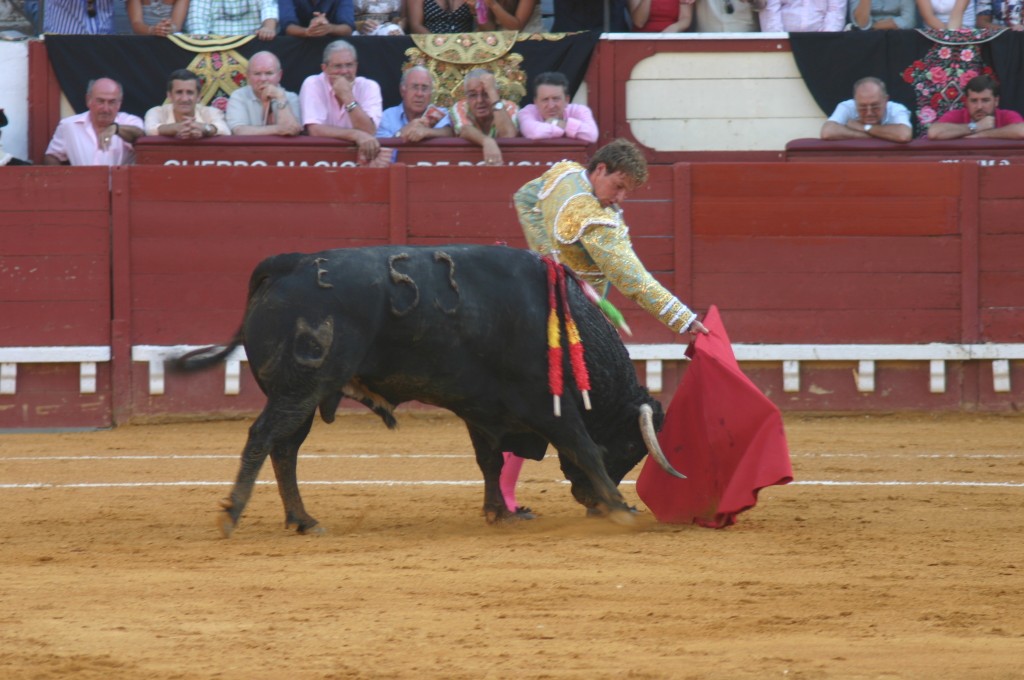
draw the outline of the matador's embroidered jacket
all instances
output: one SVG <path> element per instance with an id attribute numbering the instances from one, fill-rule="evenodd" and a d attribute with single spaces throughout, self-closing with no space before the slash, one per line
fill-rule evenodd
<path id="1" fill-rule="evenodd" d="M 608 282 L 675 332 L 684 332 L 696 317 L 688 308 L 653 278 L 633 251 L 628 228 L 623 221 L 621 210 L 614 207 L 603 208 L 595 195 L 584 167 L 572 161 L 561 161 L 539 178 L 526 184 L 515 194 L 514 201 L 529 247 L 543 255 L 554 255 L 602 293 L 606 292 Z"/>

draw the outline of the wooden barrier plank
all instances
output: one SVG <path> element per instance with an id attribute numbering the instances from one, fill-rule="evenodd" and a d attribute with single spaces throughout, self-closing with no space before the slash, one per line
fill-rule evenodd
<path id="1" fill-rule="evenodd" d="M 982 236 L 1008 234 L 1024 234 L 1024 198 L 1013 198 L 1015 199 L 992 200 L 984 200 L 980 201 L 979 220 L 979 230 Z M 1020 192 L 1021 189 L 1019 185 L 1016 191 Z"/>
<path id="2" fill-rule="evenodd" d="M 988 166 L 980 168 L 979 196 L 983 202 L 993 199 L 1019 199 L 1021 195 L 1021 188 L 1024 184 L 1024 168 L 1018 165 L 1001 165 L 997 166 Z"/>
<path id="3" fill-rule="evenodd" d="M 361 247 L 386 244 L 386 240 L 341 237 L 329 238 L 290 236 L 252 240 L 241 238 L 228 244 L 220 237 L 186 242 L 169 236 L 161 238 L 139 238 L 131 241 L 133 272 L 137 275 L 143 272 L 150 274 L 187 274 L 207 272 L 235 272 L 247 278 L 256 264 L 267 257 L 286 252 L 313 252 L 344 247 Z"/>
<path id="4" fill-rule="evenodd" d="M 983 341 L 987 342 L 1018 343 L 1024 342 L 1024 309 L 1018 307 L 1012 309 L 1004 308 L 1000 309 L 982 308 L 979 312 Z"/>
<path id="5" fill-rule="evenodd" d="M 50 364 L 22 364 L 18 366 L 17 391 L 15 395 L 0 395 L 0 428 L 97 428 L 110 426 L 110 389 L 109 368 L 107 364 L 98 364 L 97 369 L 97 392 L 92 394 L 81 394 L 79 390 L 80 366 L 76 363 L 54 363 Z"/>
<path id="6" fill-rule="evenodd" d="M 248 274 L 215 272 L 196 272 L 186 276 L 167 274 L 136 274 L 132 279 L 132 306 L 134 310 L 186 310 L 199 308 L 236 309 L 241 310 L 245 308 L 248 289 Z"/>
<path id="7" fill-rule="evenodd" d="M 1024 233 L 1017 235 L 986 235 L 981 238 L 980 249 L 979 267 L 982 272 L 1007 271 L 1018 271 L 1024 268 Z"/>
<path id="8" fill-rule="evenodd" d="M 958 272 L 960 267 L 960 241 L 955 235 L 924 238 L 904 236 L 734 236 L 702 235 L 694 241 L 694 266 L 697 273 L 754 272 L 810 272 L 831 273 L 837 271 L 858 272 Z"/>
<path id="9" fill-rule="evenodd" d="M 1014 271 L 996 271 L 990 272 L 982 271 L 980 275 L 979 290 L 980 304 L 981 308 L 992 307 L 1011 309 L 1024 310 L 1024 270 L 1019 267 Z"/>
<path id="10" fill-rule="evenodd" d="M 837 338 L 849 344 L 959 342 L 960 310 L 876 309 L 872 310 L 852 309 L 792 309 L 781 313 L 776 310 L 755 310 L 721 305 L 722 318 L 733 342 L 813 344 L 818 343 L 835 343 Z M 718 299 L 710 298 L 706 302 L 718 304 Z M 702 300 L 697 308 L 703 309 L 707 304 Z"/>
<path id="11" fill-rule="evenodd" d="M 960 282 L 958 273 L 920 274 L 836 272 L 824 277 L 820 273 L 785 272 L 755 273 L 746 274 L 732 273 L 704 273 L 695 282 L 695 299 L 712 301 L 724 307 L 781 311 L 818 309 L 825 310 L 865 310 L 875 314 L 884 310 L 925 309 L 959 310 Z"/>
<path id="12" fill-rule="evenodd" d="M 744 194 L 725 198 L 709 197 L 696 194 L 693 207 L 695 234 L 742 235 L 915 235 L 920 236 L 957 234 L 958 202 L 953 196 L 925 201 L 912 197 L 882 199 L 877 197 L 853 196 L 830 198 L 819 195 L 798 200 L 776 197 L 759 198 Z"/>
<path id="13" fill-rule="evenodd" d="M 538 166 L 506 167 L 497 168 L 487 167 L 425 167 L 408 166 L 407 171 L 408 182 L 407 199 L 411 207 L 438 202 L 459 204 L 474 203 L 499 203 L 511 206 L 513 195 L 521 186 L 541 175 L 549 168 Z M 411 209 L 410 216 L 415 216 Z"/>
<path id="14" fill-rule="evenodd" d="M 34 166 L 14 169 L 4 168 L 4 181 L 0 183 L 0 210 L 37 210 L 42 206 L 52 211 L 63 210 L 75 213 L 80 212 L 99 211 L 109 214 L 110 202 L 108 187 L 109 181 L 109 167 Z"/>
<path id="15" fill-rule="evenodd" d="M 208 238 L 213 234 L 228 240 L 274 238 L 284 234 L 299 233 L 305 237 L 322 237 L 353 236 L 388 239 L 388 205 L 378 203 L 308 202 L 292 202 L 271 206 L 265 203 L 214 202 L 203 204 L 201 218 L 191 217 L 183 219 L 181 206 L 171 201 L 152 201 L 148 202 L 134 202 L 131 208 L 132 232 L 135 237 L 170 235 L 182 239 L 197 239 Z"/>
<path id="16" fill-rule="evenodd" d="M 298 190 L 304 201 L 323 201 L 363 203 L 387 203 L 388 195 L 388 174 L 377 169 L 345 168 L 339 170 L 319 168 L 261 168 L 135 166 L 131 175 L 131 193 L 135 201 L 165 200 L 171 194 L 177 203 L 240 202 L 275 203 L 287 200 L 291 191 Z"/>
<path id="17" fill-rule="evenodd" d="M 802 201 L 808 198 L 847 199 L 860 197 L 914 199 L 916 203 L 922 204 L 921 198 L 942 198 L 958 195 L 960 170 L 954 165 L 923 163 L 912 165 L 877 163 L 860 163 L 840 164 L 791 162 L 782 164 L 766 163 L 735 164 L 723 163 L 693 164 L 693 195 L 710 199 L 714 198 L 755 197 L 772 201 Z M 858 214 L 868 208 L 862 201 Z"/>
<path id="18" fill-rule="evenodd" d="M 77 255 L 58 255 L 0 256 L 0 286 L 4 299 L 14 301 L 35 301 L 58 300 L 71 301 L 108 300 L 110 293 L 109 259 L 105 254 L 101 257 L 91 254 Z"/>
<path id="19" fill-rule="evenodd" d="M 174 310 L 138 308 L 133 310 L 132 325 L 132 344 L 174 345 L 179 344 L 221 344 L 230 340 L 241 324 L 244 305 L 244 298 L 239 307 L 221 309 L 204 306 L 186 310 Z"/>
<path id="20" fill-rule="evenodd" d="M 110 217 L 107 211 L 95 212 L 46 211 L 42 206 L 31 212 L 7 211 L 0 207 L 0 253 L 8 255 L 82 255 L 87 254 L 107 257 L 110 248 L 109 237 L 109 225 Z"/>
<path id="21" fill-rule="evenodd" d="M 39 300 L 19 301 L 4 299 L 0 301 L 0 346 L 7 347 L 109 345 L 110 334 L 109 329 L 110 308 L 109 299 L 78 300 Z"/>

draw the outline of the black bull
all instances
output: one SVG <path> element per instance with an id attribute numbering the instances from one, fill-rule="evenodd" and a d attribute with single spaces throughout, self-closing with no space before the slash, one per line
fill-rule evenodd
<path id="1" fill-rule="evenodd" d="M 485 481 L 483 513 L 490 522 L 509 517 L 498 484 L 505 450 L 539 461 L 552 444 L 577 501 L 592 511 L 623 521 L 630 513 L 616 485 L 650 451 L 669 472 L 674 472 L 658 447 L 654 432 L 663 418 L 660 404 L 639 384 L 627 352 L 613 327 L 571 279 L 567 288 L 570 307 L 583 342 L 591 386 L 592 410 L 585 410 L 567 359 L 564 363 L 565 386 L 560 415 L 555 415 L 549 387 L 547 325 L 549 313 L 547 271 L 543 261 L 532 252 L 504 247 L 459 245 L 435 247 L 391 246 L 274 256 L 260 263 L 252 273 L 243 325 L 229 346 L 204 348 L 176 360 L 177 369 L 190 371 L 218 364 L 242 342 L 253 374 L 268 401 L 250 429 L 236 480 L 219 521 L 223 532 L 230 536 L 249 500 L 261 465 L 270 454 L 289 526 L 306 533 L 318 524 L 306 511 L 297 487 L 296 457 L 317 412 L 330 423 L 343 395 L 361 401 L 394 428 L 393 409 L 402 402 L 416 400 L 451 410 L 465 422 Z"/>

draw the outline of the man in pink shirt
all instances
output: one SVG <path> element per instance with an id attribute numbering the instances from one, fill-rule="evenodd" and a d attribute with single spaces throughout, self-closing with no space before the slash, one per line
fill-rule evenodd
<path id="1" fill-rule="evenodd" d="M 598 130 L 591 111 L 587 106 L 569 103 L 568 96 L 569 82 L 565 75 L 559 72 L 546 72 L 538 75 L 534 81 L 534 103 L 526 106 L 518 114 L 520 130 L 524 137 L 532 139 L 566 138 L 577 139 L 592 143 L 598 139 Z"/>
<path id="2" fill-rule="evenodd" d="M 309 135 L 347 140 L 356 143 L 361 159 L 366 162 L 374 161 L 380 151 L 380 145 L 375 133 L 382 114 L 382 99 L 380 87 L 376 82 L 356 75 L 358 66 L 356 50 L 351 44 L 343 40 L 337 40 L 330 43 L 323 52 L 322 73 L 306 78 L 300 90 L 300 104 L 303 125 Z"/>
<path id="3" fill-rule="evenodd" d="M 1024 139 L 1024 118 L 1015 111 L 999 109 L 999 86 L 987 76 L 981 75 L 969 80 L 965 87 L 965 107 L 949 111 L 931 125 L 928 131 L 928 138 L 932 140 L 946 140 L 962 138 Z"/>
<path id="4" fill-rule="evenodd" d="M 46 150 L 44 160 L 44 165 L 58 165 L 66 163 L 73 165 L 124 165 L 134 163 L 134 150 L 132 145 L 137 138 L 143 135 L 143 121 L 137 116 L 120 112 L 123 95 L 122 86 L 111 78 L 99 78 L 89 84 L 86 94 L 87 111 L 61 120 Z"/>

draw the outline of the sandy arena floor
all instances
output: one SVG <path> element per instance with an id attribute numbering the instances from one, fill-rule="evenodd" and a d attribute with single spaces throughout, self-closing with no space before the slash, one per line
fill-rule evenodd
<path id="1" fill-rule="evenodd" d="M 7 679 L 336 678 L 581 678 L 839 678 L 1024 679 L 1024 417 L 964 416 L 788 417 L 787 426 L 797 483 L 763 491 L 760 504 L 725 531 L 657 524 L 646 511 L 632 529 L 585 517 L 563 482 L 555 457 L 524 466 L 519 501 L 541 513 L 536 521 L 488 527 L 480 515 L 482 484 L 462 425 L 448 415 L 418 412 L 401 415 L 399 432 L 389 432 L 372 416 L 344 415 L 332 426 L 317 424 L 300 457 L 300 479 L 307 507 L 329 531 L 320 538 L 287 533 L 269 462 L 234 538 L 219 539 L 213 516 L 232 482 L 249 421 L 133 426 L 98 433 L 0 434 L 0 571 L 0 677 Z M 623 493 L 635 503 L 635 488 L 627 480 Z"/>

